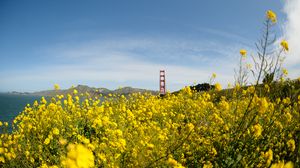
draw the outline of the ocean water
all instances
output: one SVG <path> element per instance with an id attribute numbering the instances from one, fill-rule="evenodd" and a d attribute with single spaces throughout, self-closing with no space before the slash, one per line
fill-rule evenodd
<path id="1" fill-rule="evenodd" d="M 27 104 L 34 104 L 32 103 L 36 100 L 40 100 L 41 97 L 40 96 L 22 95 L 12 94 L 0 93 L 0 121 L 5 122 L 9 122 L 10 127 L 9 130 L 11 130 L 11 124 L 14 118 L 21 112 L 22 112 Z"/>

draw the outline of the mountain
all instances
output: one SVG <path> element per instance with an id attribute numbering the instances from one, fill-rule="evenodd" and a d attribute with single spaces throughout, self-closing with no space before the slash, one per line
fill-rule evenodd
<path id="1" fill-rule="evenodd" d="M 109 94 L 114 94 L 127 95 L 132 93 L 136 93 L 138 92 L 143 93 L 147 92 L 153 94 L 158 94 L 158 91 L 149 90 L 136 88 L 128 87 L 121 88 L 114 90 L 110 90 L 106 88 L 99 88 L 91 87 L 84 85 L 78 85 L 78 86 L 71 88 L 63 90 L 48 90 L 36 92 L 31 93 L 31 95 L 42 96 L 48 96 L 53 97 L 51 96 L 59 95 L 64 94 L 62 95 L 72 94 L 75 88 L 78 92 L 78 94 L 84 93 L 88 93 L 91 95 L 97 95 L 101 94 L 104 96 L 108 95 Z"/>
<path id="2" fill-rule="evenodd" d="M 21 92 L 14 91 L 10 92 L 6 92 L 9 94 L 20 95 L 30 95 L 30 93 L 28 92 Z"/>

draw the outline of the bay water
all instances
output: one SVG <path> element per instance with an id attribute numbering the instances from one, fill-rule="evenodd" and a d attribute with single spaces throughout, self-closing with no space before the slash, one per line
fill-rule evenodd
<path id="1" fill-rule="evenodd" d="M 18 94 L 0 93 L 0 121 L 9 123 L 9 129 L 11 132 L 11 125 L 14 118 L 21 112 L 22 112 L 27 104 L 31 104 L 32 105 L 35 100 L 40 100 L 41 98 L 40 96 L 24 95 Z M 1 133 L 1 129 L 0 131 Z"/>

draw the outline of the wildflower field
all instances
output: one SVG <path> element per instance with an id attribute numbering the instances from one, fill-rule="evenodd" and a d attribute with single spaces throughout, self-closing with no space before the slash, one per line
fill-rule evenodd
<path id="1" fill-rule="evenodd" d="M 284 167 L 288 168 L 300 167 L 300 98 L 299 93 L 300 80 L 289 81 L 283 79 L 287 72 L 278 65 L 268 63 L 267 50 L 270 45 L 267 38 L 266 44 L 262 43 L 261 51 L 256 61 L 257 72 L 253 74 L 257 80 L 253 85 L 246 86 L 245 81 L 249 67 L 245 67 L 242 61 L 246 54 L 246 50 L 241 50 L 241 65 L 236 78 L 238 82 L 230 89 L 222 90 L 218 82 L 213 90 L 198 92 L 187 86 L 176 94 L 167 93 L 163 96 L 137 93 L 126 96 L 121 95 L 93 96 L 86 94 L 82 95 L 75 89 L 72 94 L 64 95 L 58 95 L 48 100 L 44 98 L 26 106 L 23 112 L 18 115 L 13 122 L 13 130 L 10 134 L 7 130 L 8 123 L 0 123 L 0 128 L 3 132 L 0 136 L 0 167 L 79 167 L 83 168 L 94 167 L 203 167 L 207 168 L 218 167 Z M 276 23 L 276 14 L 268 10 L 266 20 L 266 32 Z M 279 46 L 280 53 L 272 60 L 281 59 L 280 54 L 288 51 L 288 43 L 283 40 Z M 59 89 L 59 85 L 55 85 L 55 89 Z M 278 80 L 274 79 L 278 73 Z M 264 83 L 260 82 L 264 76 Z M 215 73 L 212 78 L 216 78 Z M 270 74 L 273 78 L 269 79 Z"/>

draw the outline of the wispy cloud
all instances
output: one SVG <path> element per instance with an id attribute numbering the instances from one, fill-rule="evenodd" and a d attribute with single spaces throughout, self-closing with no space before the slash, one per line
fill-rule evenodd
<path id="1" fill-rule="evenodd" d="M 223 84 L 233 80 L 233 69 L 237 63 L 238 51 L 242 46 L 237 43 L 227 43 L 195 41 L 191 41 L 183 39 L 175 39 L 149 38 L 125 38 L 103 39 L 96 40 L 78 44 L 60 44 L 38 52 L 48 58 L 50 63 L 45 63 L 42 65 L 36 65 L 30 69 L 26 70 L 18 70 L 7 72 L 0 72 L 1 83 L 4 87 L 13 88 L 9 90 L 27 90 L 48 89 L 37 87 L 42 85 L 51 87 L 52 83 L 61 83 L 62 87 L 68 87 L 73 84 L 88 84 L 97 87 L 107 87 L 111 89 L 121 86 L 128 85 L 135 87 L 154 89 L 158 89 L 158 73 L 160 69 L 165 69 L 167 73 L 167 86 L 169 90 L 173 91 L 195 82 L 199 83 L 208 82 L 210 75 L 214 72 L 218 74 L 218 80 Z M 22 88 L 15 83 L 23 83 Z"/>

